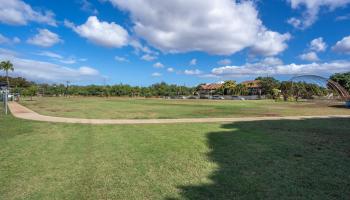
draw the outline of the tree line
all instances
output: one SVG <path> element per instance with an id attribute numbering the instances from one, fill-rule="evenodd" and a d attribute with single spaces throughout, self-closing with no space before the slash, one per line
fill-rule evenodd
<path id="1" fill-rule="evenodd" d="M 100 85 L 88 85 L 84 86 L 78 85 L 56 84 L 41 84 L 32 82 L 20 77 L 14 78 L 8 77 L 12 92 L 25 96 L 33 96 L 37 95 L 46 96 L 99 96 L 103 97 L 114 96 L 123 97 L 121 96 L 138 97 L 152 97 L 175 96 L 187 96 L 192 95 L 196 92 L 195 87 L 184 86 L 173 84 L 168 84 L 164 82 L 158 83 L 145 87 L 133 86 L 126 84 L 119 84 L 102 86 Z M 0 83 L 7 79 L 6 77 L 0 77 Z"/>
<path id="2" fill-rule="evenodd" d="M 78 85 L 52 84 L 40 84 L 29 81 L 21 77 L 14 78 L 10 77 L 0 77 L 0 83 L 9 80 L 13 93 L 17 93 L 24 96 L 34 96 L 38 95 L 45 96 L 97 96 L 104 97 L 115 96 L 120 97 L 124 96 L 135 97 L 153 97 L 176 96 L 187 96 L 196 95 L 197 91 L 200 90 L 200 85 L 196 87 L 181 86 L 174 84 L 168 84 L 164 82 L 158 83 L 146 87 L 132 86 L 127 84 L 105 85 L 107 86 L 95 85 L 80 86 Z M 319 85 L 302 82 L 279 81 L 272 77 L 259 77 L 255 79 L 259 81 L 261 90 L 261 94 L 271 98 L 276 99 L 282 96 L 285 101 L 291 98 L 312 98 L 312 96 L 324 96 L 330 93 L 328 89 Z M 226 95 L 249 95 L 249 85 L 243 84 L 236 84 L 236 82 L 232 80 L 228 80 L 223 83 L 221 88 L 217 89 L 213 94 Z M 340 77 L 337 75 L 333 77 Z"/>
<path id="3" fill-rule="evenodd" d="M 325 96 L 331 92 L 325 87 L 320 86 L 316 84 L 303 82 L 280 81 L 272 77 L 259 77 L 255 79 L 255 80 L 259 86 L 259 90 L 258 95 L 264 95 L 268 98 L 274 99 L 283 98 L 284 100 L 288 100 L 293 99 L 297 100 L 300 98 L 309 99 L 315 96 Z M 223 83 L 222 87 L 215 92 L 215 94 L 226 95 L 251 95 L 252 91 L 248 88 L 252 87 L 254 83 L 243 84 L 241 83 L 237 85 L 235 81 L 229 80 Z"/>
<path id="4" fill-rule="evenodd" d="M 126 84 L 107 85 L 103 86 L 99 85 L 92 85 L 82 86 L 78 85 L 50 84 L 40 84 L 29 81 L 21 77 L 13 78 L 8 75 L 8 71 L 14 71 L 14 67 L 10 61 L 2 61 L 0 64 L 0 70 L 5 71 L 6 77 L 0 76 L 0 82 L 5 82 L 12 87 L 12 93 L 17 93 L 21 95 L 28 96 L 42 95 L 43 96 L 66 96 L 70 95 L 89 96 L 119 96 L 142 97 L 183 96 L 196 95 L 197 91 L 201 89 L 201 85 L 194 87 L 182 86 L 174 84 L 168 84 L 164 82 L 158 83 L 145 87 L 133 86 Z M 259 77 L 254 80 L 259 81 L 260 91 L 259 91 L 261 95 L 265 95 L 269 98 L 278 98 L 282 96 L 285 101 L 291 98 L 310 98 L 313 96 L 324 96 L 332 92 L 327 89 L 316 84 L 301 82 L 280 81 L 272 77 Z M 249 89 L 251 85 L 242 83 L 238 84 L 233 80 L 228 80 L 223 83 L 221 87 L 214 92 L 214 94 L 229 95 L 248 95 L 252 92 Z M 350 92 L 350 72 L 345 73 L 337 73 L 331 76 L 330 79 L 338 83 Z"/>

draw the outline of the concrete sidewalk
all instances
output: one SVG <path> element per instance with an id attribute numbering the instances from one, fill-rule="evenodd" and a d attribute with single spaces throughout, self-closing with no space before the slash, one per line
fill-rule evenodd
<path id="1" fill-rule="evenodd" d="M 47 116 L 39 114 L 15 102 L 10 102 L 8 106 L 13 116 L 17 118 L 36 121 L 49 122 L 69 123 L 84 124 L 163 124 L 186 123 L 202 123 L 225 122 L 237 122 L 252 121 L 275 120 L 292 120 L 315 119 L 340 118 L 349 118 L 350 120 L 350 115 L 338 115 L 316 116 L 299 116 L 277 117 L 253 117 L 231 118 L 194 118 L 172 119 L 89 119 L 73 118 L 59 117 Z"/>

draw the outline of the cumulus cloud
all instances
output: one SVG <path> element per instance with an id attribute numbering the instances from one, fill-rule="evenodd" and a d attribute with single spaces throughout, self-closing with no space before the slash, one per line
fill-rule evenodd
<path id="1" fill-rule="evenodd" d="M 210 1 L 198 0 L 176 1 L 150 0 L 132 0 L 128 1 L 122 0 L 108 0 L 115 6 L 130 13 L 133 24 L 133 30 L 137 36 L 145 40 L 152 46 L 164 52 L 169 52 L 174 53 L 181 52 L 200 51 L 220 55 L 230 55 L 249 47 L 254 47 L 254 52 L 266 55 L 274 55 L 282 51 L 287 47 L 285 43 L 289 39 L 289 34 L 282 34 L 266 29 L 258 17 L 258 13 L 253 2 L 247 1 L 242 1 L 238 2 L 230 0 Z M 268 43 L 268 47 L 263 46 Z M 273 48 L 269 51 L 267 48 Z"/>
<path id="2" fill-rule="evenodd" d="M 100 21 L 96 16 L 90 16 L 84 24 L 76 26 L 71 22 L 65 20 L 65 25 L 70 28 L 71 28 L 79 35 L 98 45 L 113 48 L 119 48 L 128 45 L 129 38 L 129 34 L 124 28 L 117 24 L 113 22 L 109 23 L 109 22 Z"/>
<path id="3" fill-rule="evenodd" d="M 223 59 L 219 61 L 216 63 L 219 65 L 230 65 L 231 64 L 231 60 L 229 59 Z"/>
<path id="4" fill-rule="evenodd" d="M 21 40 L 17 37 L 12 38 L 12 39 L 5 36 L 1 34 L 0 35 L 0 44 L 13 44 L 21 42 L 19 41 Z"/>
<path id="5" fill-rule="evenodd" d="M 257 54 L 267 56 L 273 56 L 278 54 L 284 51 L 288 46 L 286 43 L 291 37 L 290 33 L 282 34 L 271 31 L 264 31 L 258 34 L 258 41 L 253 45 L 251 50 L 253 54 Z"/>
<path id="6" fill-rule="evenodd" d="M 31 44 L 43 47 L 50 47 L 58 43 L 62 42 L 62 41 L 59 36 L 55 33 L 52 32 L 47 29 L 38 29 L 38 34 L 37 34 L 31 38 L 30 38 L 26 41 L 30 44 Z"/>
<path id="7" fill-rule="evenodd" d="M 158 68 L 164 68 L 164 65 L 162 63 L 158 62 L 154 64 L 153 67 Z"/>
<path id="8" fill-rule="evenodd" d="M 318 52 L 322 52 L 326 50 L 327 46 L 328 45 L 324 42 L 322 37 L 318 37 L 320 38 L 313 39 L 310 43 L 310 50 L 312 50 Z"/>
<path id="9" fill-rule="evenodd" d="M 56 22 L 54 18 L 54 13 L 50 11 L 40 12 L 42 11 L 36 11 L 31 8 L 31 6 L 20 0 L 0 0 L 0 22 L 3 23 L 13 25 L 25 25 L 29 22 L 31 21 L 39 23 L 47 24 L 52 26 L 56 26 Z"/>
<path id="10" fill-rule="evenodd" d="M 280 75 L 285 75 L 308 74 L 328 74 L 341 72 L 345 72 L 350 70 L 350 61 L 332 61 L 330 62 L 321 63 L 299 64 L 294 64 L 296 63 L 289 64 L 267 65 L 262 62 L 254 63 L 248 63 L 244 65 L 240 66 L 229 66 L 213 68 L 211 72 L 213 75 L 220 76 L 234 77 L 249 76 L 260 76 L 264 74 L 273 75 L 271 76 Z"/>
<path id="11" fill-rule="evenodd" d="M 184 70 L 183 74 L 184 73 L 186 75 L 199 75 L 203 73 L 203 72 L 198 69 L 193 69 L 195 70 Z"/>
<path id="12" fill-rule="evenodd" d="M 15 71 L 10 74 L 23 77 L 33 81 L 55 83 L 59 83 L 67 81 L 76 82 L 94 82 L 102 80 L 102 77 L 99 72 L 95 69 L 90 67 L 84 66 L 77 68 L 72 68 L 64 66 L 54 64 L 49 62 L 45 62 L 31 59 L 25 59 L 13 54 L 8 53 L 5 51 L 0 51 L 0 57 L 7 60 L 11 60 L 15 67 Z"/>
<path id="13" fill-rule="evenodd" d="M 344 7 L 350 4 L 350 0 L 288 0 L 293 10 L 294 9 L 304 8 L 305 10 L 303 11 L 301 19 L 298 19 L 294 17 L 288 20 L 288 22 L 296 28 L 304 29 L 310 26 L 318 19 L 318 15 L 320 11 L 321 8 L 326 8 L 330 10 L 330 11 L 335 10 L 335 9 L 340 7 Z"/>
<path id="14" fill-rule="evenodd" d="M 345 37 L 341 40 L 336 43 L 332 48 L 333 51 L 346 54 L 350 54 L 350 36 L 346 36 L 348 37 Z"/>
<path id="15" fill-rule="evenodd" d="M 302 54 L 298 57 L 303 60 L 312 62 L 319 61 L 319 59 L 316 53 L 314 52 L 309 52 L 307 53 Z"/>
<path id="16" fill-rule="evenodd" d="M 154 77 L 161 77 L 163 75 L 161 73 L 155 72 L 156 73 L 152 73 L 151 76 Z"/>

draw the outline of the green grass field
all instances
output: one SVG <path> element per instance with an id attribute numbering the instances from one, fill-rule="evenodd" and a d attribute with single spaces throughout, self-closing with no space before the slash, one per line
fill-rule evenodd
<path id="1" fill-rule="evenodd" d="M 41 114 L 53 116 L 88 118 L 104 118 L 119 119 L 123 118 L 131 119 L 154 118 L 197 118 L 220 117 L 276 116 L 307 115 L 330 115 L 345 114 L 350 115 L 350 109 L 346 109 L 341 107 L 323 103 L 289 102 L 275 102 L 270 100 L 262 101 L 226 101 L 204 100 L 175 100 L 153 99 L 107 98 L 96 98 L 92 97 L 88 98 L 79 97 L 65 98 L 52 98 L 37 98 L 33 101 L 23 100 L 22 104 Z"/>
<path id="2" fill-rule="evenodd" d="M 340 119 L 289 121 L 267 121 L 226 124 L 184 124 L 162 125 L 85 125 L 34 122 L 16 119 L 11 116 L 4 116 L 0 109 L 0 199 L 173 199 L 318 199 L 348 199 L 350 195 L 350 119 Z M 112 106 L 124 101 L 107 100 L 101 104 Z M 70 108 L 78 106 L 69 104 L 65 104 Z M 62 104 L 53 106 L 59 109 Z M 97 103 L 93 98 L 87 100 Z M 30 102 L 34 108 L 36 102 Z M 99 115 L 84 115 L 94 117 Z M 100 117 L 104 117 L 101 110 Z"/>

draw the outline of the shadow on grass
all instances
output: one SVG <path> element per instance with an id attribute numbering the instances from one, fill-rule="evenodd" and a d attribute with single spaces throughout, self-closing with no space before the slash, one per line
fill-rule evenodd
<path id="1" fill-rule="evenodd" d="M 346 107 L 345 102 L 344 104 L 340 104 L 330 105 L 329 107 L 335 108 L 348 109 L 350 109 Z"/>
<path id="2" fill-rule="evenodd" d="M 199 185 L 184 185 L 178 187 L 183 199 L 191 199 L 195 200 L 204 199 L 218 200 L 233 199 L 348 199 L 350 195 L 350 119 L 313 119 L 295 121 L 290 120 L 276 121 L 244 122 L 222 125 L 225 130 L 220 132 L 212 132 L 207 134 L 208 144 L 211 150 L 207 155 L 210 161 L 217 164 L 217 169 L 209 176 L 210 182 Z"/>

